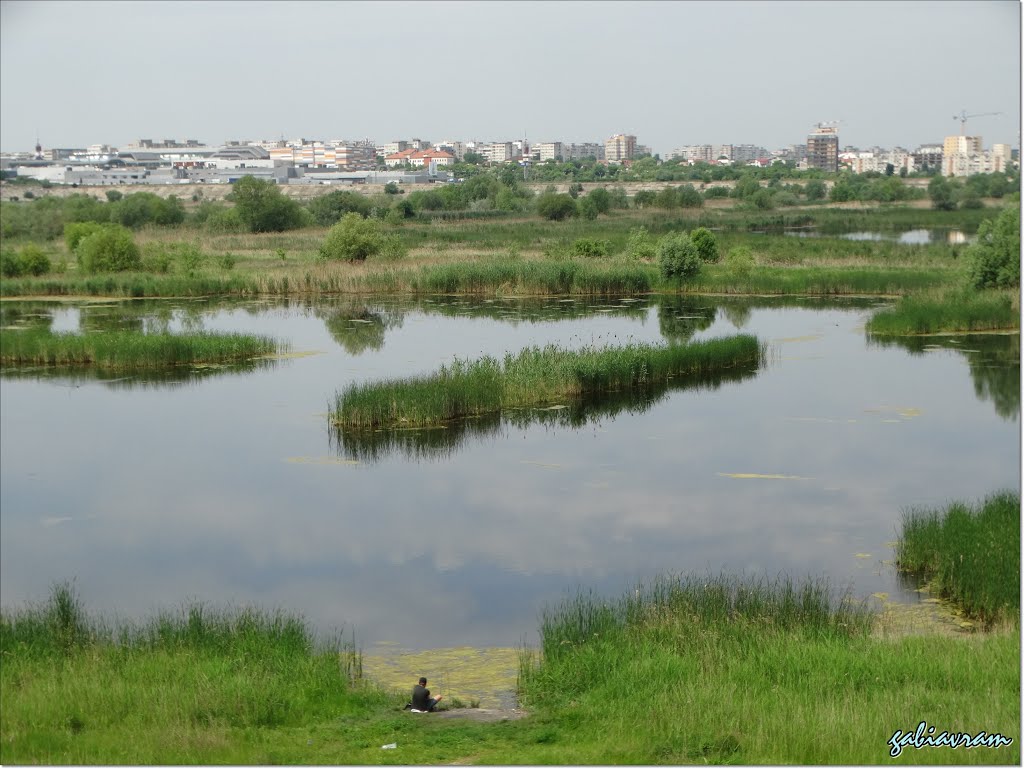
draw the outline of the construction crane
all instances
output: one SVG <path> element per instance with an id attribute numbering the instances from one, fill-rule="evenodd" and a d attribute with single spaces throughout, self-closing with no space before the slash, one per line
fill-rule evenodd
<path id="1" fill-rule="evenodd" d="M 977 117 L 999 115 L 1004 114 L 1001 112 L 992 112 L 972 114 L 968 115 L 964 109 L 959 115 L 954 115 L 953 119 L 961 121 L 961 136 L 965 135 L 965 126 L 967 119 Z"/>

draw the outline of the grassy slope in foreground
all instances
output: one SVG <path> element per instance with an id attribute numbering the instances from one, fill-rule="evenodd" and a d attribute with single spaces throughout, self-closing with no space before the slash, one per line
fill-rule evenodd
<path id="1" fill-rule="evenodd" d="M 1020 641 L 1016 632 L 958 638 L 932 636 L 887 638 L 870 635 L 871 617 L 848 603 L 831 602 L 821 583 L 766 582 L 715 576 L 679 579 L 611 601 L 580 595 L 545 613 L 541 628 L 543 659 L 524 659 L 522 682 L 526 704 L 543 714 L 549 729 L 543 744 L 528 746 L 522 760 L 534 763 L 735 763 L 740 764 L 1019 763 Z M 998 733 L 1013 738 L 1013 745 L 996 749 L 904 748 L 899 758 L 891 758 L 889 740 L 897 729 L 913 731 L 922 720 L 941 730 Z"/>
<path id="2" fill-rule="evenodd" d="M 193 364 L 218 364 L 238 362 L 279 352 L 280 344 L 269 337 L 239 334 L 202 333 L 180 334 L 159 333 L 149 334 L 130 332 L 54 333 L 40 329 L 0 330 L 0 363 L 4 366 L 95 366 L 110 370 L 131 370 Z"/>
<path id="3" fill-rule="evenodd" d="M 904 513 L 901 535 L 896 550 L 896 564 L 901 570 L 919 574 L 930 581 L 938 593 L 960 605 L 969 616 L 978 617 L 988 624 L 1004 621 L 1020 622 L 1020 495 L 1007 491 L 989 496 L 979 506 L 955 502 L 942 509 L 912 508 Z"/>
<path id="4" fill-rule="evenodd" d="M 752 335 L 740 335 L 685 345 L 654 346 L 638 345 L 601 349 L 565 350 L 553 345 L 525 349 L 515 355 L 507 354 L 502 363 L 488 355 L 476 361 L 455 361 L 432 375 L 351 385 L 337 395 L 331 418 L 334 424 L 343 428 L 364 429 L 383 427 L 437 425 L 449 420 L 495 412 L 507 408 L 543 405 L 615 391 L 642 390 L 676 377 L 706 375 L 743 365 L 759 366 L 765 357 L 765 347 Z"/>
<path id="5" fill-rule="evenodd" d="M 1020 329 L 1019 295 L 1001 291 L 967 291 L 945 293 L 931 293 L 907 296 L 890 308 L 878 311 L 867 323 L 866 330 L 873 334 L 906 335 L 945 332 L 963 332 L 999 329 Z"/>
<path id="6" fill-rule="evenodd" d="M 1019 763 L 1019 636 L 1007 633 L 952 637 L 879 638 L 868 635 L 869 616 L 852 604 L 829 604 L 820 584 L 761 583 L 716 577 L 670 583 L 612 602 L 586 597 L 544 614 L 542 633 L 549 654 L 539 666 L 524 659 L 524 694 L 533 716 L 504 724 L 474 724 L 400 712 L 409 692 L 389 693 L 350 681 L 360 673 L 360 659 L 350 643 L 318 647 L 301 619 L 258 610 L 217 611 L 197 604 L 132 625 L 111 625 L 88 619 L 68 588 L 57 588 L 47 605 L 0 614 L 0 764 L 440 764 L 733 763 L 744 764 Z M 898 759 L 890 759 L 888 741 L 896 729 L 914 729 L 922 719 L 938 729 L 985 730 L 1014 737 L 1014 744 L 1000 749 L 905 749 Z"/>

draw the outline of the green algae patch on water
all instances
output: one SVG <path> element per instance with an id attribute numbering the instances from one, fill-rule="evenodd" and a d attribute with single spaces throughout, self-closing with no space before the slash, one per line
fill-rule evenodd
<path id="1" fill-rule="evenodd" d="M 363 655 L 363 672 L 366 677 L 385 688 L 410 694 L 412 687 L 421 676 L 427 677 L 432 696 L 442 695 L 450 704 L 455 699 L 467 705 L 475 703 L 488 708 L 514 708 L 520 652 L 514 648 L 486 648 L 464 647 L 444 648 L 413 652 L 401 649 L 392 644 L 381 643 L 371 652 Z"/>

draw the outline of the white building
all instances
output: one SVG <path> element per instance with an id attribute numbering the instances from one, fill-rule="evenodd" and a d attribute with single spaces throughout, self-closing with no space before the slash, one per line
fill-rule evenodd
<path id="1" fill-rule="evenodd" d="M 567 159 L 567 154 L 565 149 L 565 145 L 561 142 L 541 142 L 534 145 L 533 149 L 539 153 L 539 161 L 544 162 L 549 160 L 553 160 L 561 162 Z"/>

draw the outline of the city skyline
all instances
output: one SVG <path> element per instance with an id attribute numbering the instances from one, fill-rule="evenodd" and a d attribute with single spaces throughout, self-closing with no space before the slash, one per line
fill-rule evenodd
<path id="1" fill-rule="evenodd" d="M 571 3 L 380 2 L 376 3 L 114 3 L 5 0 L 0 6 L 0 151 L 28 151 L 39 138 L 46 147 L 124 146 L 143 137 L 196 138 L 213 146 L 229 139 L 370 138 L 381 144 L 400 138 L 506 140 L 525 136 L 531 141 L 600 142 L 617 133 L 631 134 L 664 158 L 678 146 L 697 144 L 753 144 L 772 149 L 803 143 L 815 123 L 838 119 L 841 145 L 913 148 L 961 132 L 957 114 L 1001 113 L 967 120 L 967 134 L 1020 146 L 1020 5 L 1012 0 L 977 2 Z M 113 44 L 104 44 L 104 32 L 117 28 Z"/>

